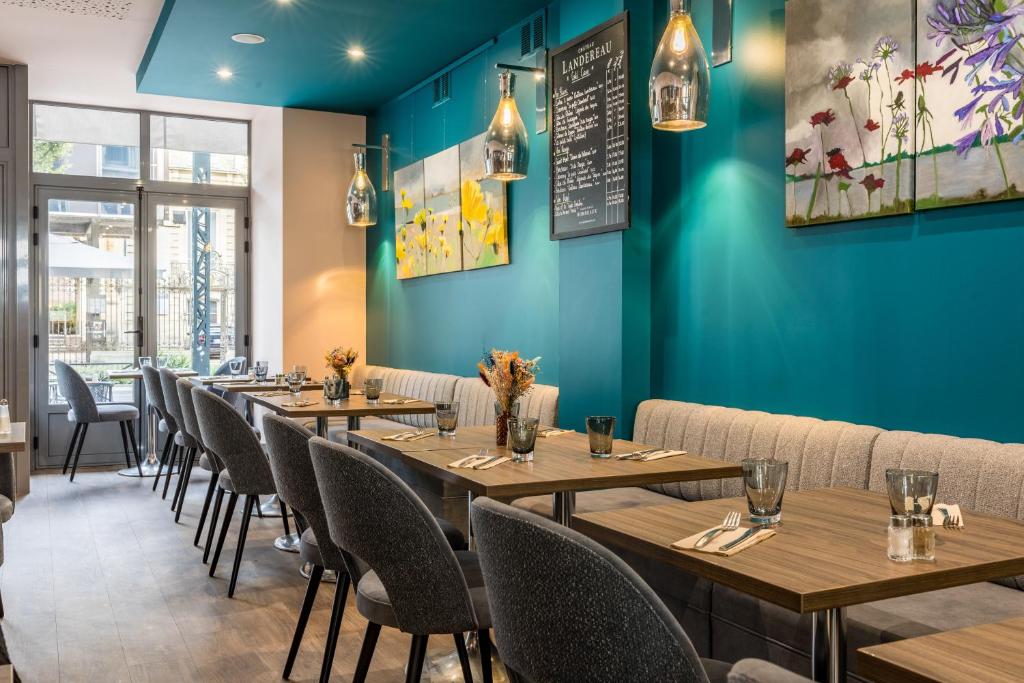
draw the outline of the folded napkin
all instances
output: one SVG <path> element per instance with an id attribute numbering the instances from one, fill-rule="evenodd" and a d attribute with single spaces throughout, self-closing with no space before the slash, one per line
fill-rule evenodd
<path id="1" fill-rule="evenodd" d="M 413 403 L 418 401 L 418 399 L 407 398 L 409 399 L 385 399 L 380 402 L 388 405 L 401 405 L 409 403 Z"/>
<path id="2" fill-rule="evenodd" d="M 254 394 L 255 396 L 262 397 L 273 397 L 289 395 L 291 393 L 287 391 L 268 391 Z"/>
<path id="3" fill-rule="evenodd" d="M 617 455 L 616 459 L 623 460 L 652 461 L 686 454 L 687 452 L 683 450 L 646 449 L 624 454 Z"/>
<path id="4" fill-rule="evenodd" d="M 319 403 L 319 401 L 302 400 L 298 401 L 283 402 L 281 405 L 284 407 L 306 407 L 314 405 Z"/>
<path id="5" fill-rule="evenodd" d="M 942 526 L 947 516 L 959 518 L 959 528 L 964 528 L 964 520 L 959 504 L 934 504 L 931 514 L 934 526 Z"/>
<path id="6" fill-rule="evenodd" d="M 538 432 L 537 436 L 543 438 L 552 437 L 568 433 L 573 433 L 574 430 L 555 428 L 548 428 Z"/>
<path id="7" fill-rule="evenodd" d="M 434 432 L 430 431 L 414 431 L 412 432 L 406 432 L 398 433 L 383 437 L 382 440 L 395 441 L 401 441 L 405 442 L 414 441 L 429 437 L 434 435 Z"/>
<path id="8" fill-rule="evenodd" d="M 699 552 L 705 552 L 723 556 L 732 556 L 775 535 L 775 530 L 766 528 L 761 529 L 747 538 L 742 542 L 726 550 L 722 550 L 723 547 L 743 536 L 749 530 L 742 527 L 734 530 L 722 532 L 709 543 L 700 549 L 694 547 L 699 540 L 712 529 L 707 529 L 672 544 L 673 548 L 684 550 L 695 550 Z"/>
<path id="9" fill-rule="evenodd" d="M 461 468 L 483 470 L 489 469 L 512 460 L 508 457 L 501 457 L 491 460 L 495 456 L 489 455 L 471 455 L 448 464 L 447 466 L 451 468 Z"/>
<path id="10" fill-rule="evenodd" d="M 350 391 L 350 395 L 364 395 L 365 393 L 364 391 L 360 390 L 351 389 Z"/>

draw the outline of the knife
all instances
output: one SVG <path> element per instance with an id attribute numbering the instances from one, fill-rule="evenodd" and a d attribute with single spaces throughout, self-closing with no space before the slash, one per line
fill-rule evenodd
<path id="1" fill-rule="evenodd" d="M 740 537 L 720 547 L 718 551 L 726 551 L 731 549 L 754 535 L 768 526 L 759 526 L 753 527 L 744 532 Z"/>

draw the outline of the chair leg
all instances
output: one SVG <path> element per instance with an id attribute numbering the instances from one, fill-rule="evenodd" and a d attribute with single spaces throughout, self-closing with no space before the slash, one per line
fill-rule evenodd
<path id="1" fill-rule="evenodd" d="M 336 589 L 323 660 L 320 679 L 320 683 L 329 683 L 330 676 L 336 649 L 350 582 L 348 572 L 343 572 L 339 577 L 339 581 L 336 585 Z"/>
<path id="2" fill-rule="evenodd" d="M 237 493 L 231 492 L 229 498 L 216 548 L 210 564 L 209 576 L 213 578 L 219 560 L 238 497 Z"/>
<path id="3" fill-rule="evenodd" d="M 78 438 L 82 429 L 82 423 L 76 423 L 76 424 L 70 444 L 69 442 L 66 458 L 63 467 L 62 474 L 67 474 L 68 469 L 73 455 Z"/>
<path id="4" fill-rule="evenodd" d="M 381 630 L 381 626 L 373 622 L 368 622 L 359 656 L 357 665 L 353 679 L 353 683 L 365 683 L 366 678 L 378 638 Z"/>
<path id="5" fill-rule="evenodd" d="M 291 535 L 290 527 L 288 519 L 288 509 L 284 501 L 279 496 L 279 505 L 282 517 L 284 532 L 287 537 Z"/>
<path id="6" fill-rule="evenodd" d="M 187 471 L 189 458 L 191 453 L 191 448 L 183 448 L 183 452 L 181 464 L 179 468 L 178 478 L 172 498 L 171 510 L 173 511 L 177 510 L 179 497 L 182 489 L 184 479 Z"/>
<path id="7" fill-rule="evenodd" d="M 426 648 L 429 636 L 425 635 L 413 635 L 410 650 L 409 660 L 406 675 L 406 683 L 418 683 L 422 676 L 422 670 L 425 658 Z"/>
<path id="8" fill-rule="evenodd" d="M 207 539 L 205 545 L 203 557 L 203 564 L 207 563 L 211 552 L 212 547 L 224 495 L 224 489 L 218 487 L 212 514 L 210 519 Z"/>
<path id="9" fill-rule="evenodd" d="M 88 423 L 84 423 L 82 431 L 80 435 L 75 454 L 70 479 L 73 483 L 78 466 L 82 448 L 86 437 L 89 425 Z"/>
<path id="10" fill-rule="evenodd" d="M 131 447 L 139 475 L 142 476 L 141 461 L 138 451 L 137 445 L 137 441 L 134 428 L 133 421 L 129 420 L 125 422 L 130 440 Z"/>
<path id="11" fill-rule="evenodd" d="M 125 424 L 122 420 L 119 424 L 122 440 L 124 453 L 126 461 L 126 467 L 131 467 L 131 462 L 128 444 L 128 439 Z"/>
<path id="12" fill-rule="evenodd" d="M 4 618 L 5 614 L 3 605 L 2 596 L 1 594 L 0 597 L 0 619 Z"/>
<path id="13" fill-rule="evenodd" d="M 481 659 L 481 668 L 483 683 L 492 683 L 491 643 L 489 635 L 489 629 L 482 629 L 478 631 L 479 652 Z"/>
<path id="14" fill-rule="evenodd" d="M 164 468 L 167 463 L 169 452 L 173 445 L 173 439 L 169 436 L 167 438 L 159 460 L 159 465 L 157 473 L 154 479 L 152 490 L 156 492 Z"/>
<path id="15" fill-rule="evenodd" d="M 321 565 L 314 565 L 312 569 L 290 648 L 282 676 L 286 681 L 289 677 L 298 652 L 313 604 L 320 584 L 324 569 Z"/>
<path id="16" fill-rule="evenodd" d="M 246 498 L 246 502 L 241 523 L 229 586 L 228 593 L 229 598 L 233 597 L 235 590 L 248 529 L 256 497 L 249 494 Z"/>
<path id="17" fill-rule="evenodd" d="M 172 477 L 173 469 L 180 454 L 182 454 L 183 448 L 176 444 L 173 444 L 171 451 L 167 471 L 164 478 L 164 484 L 161 498 L 165 501 L 169 490 L 169 485 Z"/>
<path id="18" fill-rule="evenodd" d="M 184 467 L 179 474 L 179 479 L 177 488 L 174 499 L 172 503 L 172 510 L 175 510 L 175 523 L 179 522 L 185 496 L 190 479 L 195 459 L 196 449 L 190 447 L 187 451 L 185 460 Z"/>
<path id="19" fill-rule="evenodd" d="M 453 634 L 453 635 L 465 683 L 472 683 L 472 675 L 468 653 L 463 632 Z"/>
<path id="20" fill-rule="evenodd" d="M 194 539 L 194 546 L 198 547 L 202 536 L 202 532 L 208 515 L 211 502 L 215 492 L 217 482 L 219 478 L 219 474 L 213 473 L 211 477 L 198 524 L 196 533 Z"/>

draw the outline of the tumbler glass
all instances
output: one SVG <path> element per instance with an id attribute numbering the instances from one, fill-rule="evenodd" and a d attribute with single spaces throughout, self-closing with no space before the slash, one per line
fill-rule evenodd
<path id="1" fill-rule="evenodd" d="M 367 401 L 375 403 L 379 400 L 383 386 L 383 378 L 370 378 L 365 380 L 364 387 L 364 391 Z"/>
<path id="2" fill-rule="evenodd" d="M 508 444 L 513 452 L 513 462 L 533 462 L 534 452 L 539 422 L 539 418 L 529 418 L 511 417 L 508 421 Z"/>
<path id="3" fill-rule="evenodd" d="M 930 514 L 934 503 L 939 476 L 937 472 L 908 469 L 891 468 L 886 470 L 886 485 L 892 513 L 898 515 Z"/>
<path id="4" fill-rule="evenodd" d="M 591 457 L 607 458 L 611 456 L 613 443 L 616 418 L 612 416 L 590 416 L 585 418 Z"/>
<path id="5" fill-rule="evenodd" d="M 266 381 L 269 369 L 269 365 L 267 361 L 257 361 L 254 366 L 255 379 L 260 382 Z"/>
<path id="6" fill-rule="evenodd" d="M 232 376 L 237 376 L 241 374 L 244 365 L 244 361 L 240 359 L 230 359 L 229 362 L 229 371 Z"/>
<path id="7" fill-rule="evenodd" d="M 302 365 L 293 365 L 292 374 L 300 375 L 303 382 L 307 379 L 307 370 L 306 366 Z"/>
<path id="8" fill-rule="evenodd" d="M 153 365 L 153 358 L 148 356 L 139 356 L 139 364 L 140 368 Z"/>
<path id="9" fill-rule="evenodd" d="M 333 404 L 340 402 L 343 397 L 344 391 L 344 380 L 337 375 L 332 375 L 324 378 L 323 387 L 324 396 L 327 401 Z"/>
<path id="10" fill-rule="evenodd" d="M 294 398 L 298 399 L 301 395 L 303 386 L 305 382 L 304 374 L 302 374 L 295 372 L 291 372 L 286 375 L 286 380 L 288 387 Z"/>
<path id="11" fill-rule="evenodd" d="M 742 467 L 744 482 L 751 522 L 757 525 L 773 527 L 781 524 L 781 508 L 788 472 L 788 462 L 774 459 L 761 459 L 754 458 L 742 460 Z"/>
<path id="12" fill-rule="evenodd" d="M 438 435 L 444 437 L 455 437 L 458 421 L 459 402 L 437 402 L 435 406 Z"/>

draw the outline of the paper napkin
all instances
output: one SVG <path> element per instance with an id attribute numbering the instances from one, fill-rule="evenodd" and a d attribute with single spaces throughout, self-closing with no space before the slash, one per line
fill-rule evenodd
<path id="1" fill-rule="evenodd" d="M 385 399 L 380 402 L 388 405 L 401 405 L 416 402 L 418 399 L 413 399 Z"/>
<path id="2" fill-rule="evenodd" d="M 672 544 L 673 548 L 684 550 L 693 550 L 725 556 L 732 556 L 775 535 L 774 529 L 762 529 L 749 537 L 741 543 L 727 550 L 722 550 L 722 547 L 739 538 L 750 529 L 741 528 L 730 531 L 722 532 L 709 543 L 700 549 L 695 549 L 695 545 L 710 529 L 706 529 Z"/>
<path id="3" fill-rule="evenodd" d="M 314 405 L 320 402 L 318 401 L 301 400 L 303 401 L 297 401 L 283 402 L 281 405 L 284 407 L 306 407 Z"/>
<path id="4" fill-rule="evenodd" d="M 959 528 L 964 528 L 964 518 L 959 505 L 955 504 L 934 504 L 931 514 L 934 526 L 942 526 L 946 518 L 942 511 L 945 510 L 949 517 L 959 517 Z"/>
<path id="5" fill-rule="evenodd" d="M 550 428 L 538 432 L 537 436 L 543 438 L 547 438 L 557 436 L 568 433 L 573 433 L 573 430 L 556 428 Z"/>

